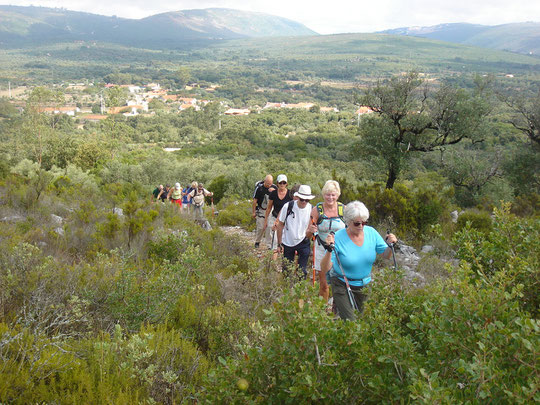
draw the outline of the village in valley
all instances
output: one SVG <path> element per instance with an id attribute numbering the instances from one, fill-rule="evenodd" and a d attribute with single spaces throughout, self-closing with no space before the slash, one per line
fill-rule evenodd
<path id="1" fill-rule="evenodd" d="M 127 117 L 156 115 L 156 109 L 179 114 L 189 110 L 199 111 L 211 102 L 219 103 L 221 114 L 228 116 L 244 116 L 270 109 L 295 109 L 323 113 L 340 112 L 337 107 L 321 106 L 313 102 L 299 102 L 295 103 L 277 102 L 269 102 L 261 106 L 257 105 L 240 108 L 230 106 L 228 102 L 223 100 L 198 98 L 191 95 L 181 94 L 177 91 L 163 88 L 159 83 L 150 83 L 141 86 L 135 85 L 120 85 L 109 83 L 100 86 L 86 83 L 70 83 L 52 86 L 55 91 L 59 90 L 63 95 L 63 101 L 47 102 L 38 107 L 39 112 L 51 115 L 63 114 L 73 118 L 77 121 L 79 129 L 83 129 L 86 122 L 98 122 L 114 115 L 122 115 Z M 8 89 L 0 90 L 0 96 L 7 98 L 20 112 L 24 111 L 26 101 L 33 88 L 23 86 L 14 88 L 9 85 Z M 196 82 L 185 86 L 185 94 L 195 89 L 201 89 L 206 93 L 212 93 L 219 85 L 199 86 Z M 112 89 L 123 96 L 118 100 L 118 105 L 112 105 L 107 100 L 107 93 Z M 373 112 L 368 106 L 360 106 L 355 113 L 356 117 Z"/>

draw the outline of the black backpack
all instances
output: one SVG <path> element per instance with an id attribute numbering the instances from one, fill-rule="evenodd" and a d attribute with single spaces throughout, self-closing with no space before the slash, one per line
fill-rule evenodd
<path id="1" fill-rule="evenodd" d="M 284 227 L 286 226 L 287 218 L 292 214 L 294 219 L 295 215 L 295 214 L 293 211 L 295 200 L 292 200 L 287 203 L 287 208 L 286 215 L 284 221 Z"/>

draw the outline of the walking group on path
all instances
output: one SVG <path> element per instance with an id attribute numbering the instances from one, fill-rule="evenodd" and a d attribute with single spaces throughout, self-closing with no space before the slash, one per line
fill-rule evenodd
<path id="1" fill-rule="evenodd" d="M 181 186 L 178 182 L 173 187 L 160 185 L 153 191 L 153 201 L 164 203 L 168 201 L 181 212 L 189 213 L 194 215 L 196 219 L 204 219 L 204 213 L 205 197 L 213 197 L 213 193 L 204 188 L 204 184 L 193 181 L 190 185 L 183 188 Z"/>
<path id="2" fill-rule="evenodd" d="M 331 285 L 335 309 L 342 319 L 354 319 L 362 311 L 371 277 L 372 266 L 378 253 L 387 259 L 393 256 L 393 245 L 398 241 L 394 234 L 388 233 L 385 239 L 373 228 L 367 225 L 369 210 L 362 202 L 354 201 L 345 206 L 338 201 L 341 193 L 339 182 L 329 179 L 322 188 L 323 201 L 313 206 L 309 203 L 316 196 L 312 194 L 310 185 L 300 185 L 289 191 L 287 176 L 281 173 L 277 178 L 277 185 L 273 184 L 273 175 L 268 175 L 256 185 L 252 203 L 252 217 L 256 219 L 256 232 L 255 247 L 259 248 L 263 242 L 277 254 L 283 254 L 283 274 L 288 278 L 291 274 L 291 270 L 296 268 L 301 272 L 300 278 L 307 279 L 307 265 L 313 248 L 313 283 L 317 278 L 319 282 L 319 294 L 328 302 Z"/>

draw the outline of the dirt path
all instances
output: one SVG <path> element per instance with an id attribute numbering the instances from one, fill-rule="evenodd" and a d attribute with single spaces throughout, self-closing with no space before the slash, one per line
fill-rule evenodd
<path id="1" fill-rule="evenodd" d="M 243 228 L 239 226 L 221 226 L 220 229 L 225 233 L 230 236 L 237 237 L 245 242 L 248 247 L 253 251 L 253 254 L 260 258 L 261 258 L 267 254 L 269 250 L 265 247 L 262 246 L 265 244 L 261 243 L 261 248 L 254 248 L 255 236 L 255 231 L 247 231 Z"/>

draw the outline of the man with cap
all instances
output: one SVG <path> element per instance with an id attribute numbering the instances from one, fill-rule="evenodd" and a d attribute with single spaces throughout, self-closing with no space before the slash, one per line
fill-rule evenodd
<path id="1" fill-rule="evenodd" d="M 265 220 L 264 227 L 270 227 L 272 238 L 272 245 L 269 249 L 275 250 L 277 247 L 277 239 L 275 236 L 278 221 L 277 218 L 284 204 L 292 200 L 292 196 L 287 187 L 288 183 L 287 176 L 284 174 L 279 174 L 277 178 L 277 189 L 269 193 L 268 203 L 265 215 Z"/>
<path id="2" fill-rule="evenodd" d="M 264 238 L 265 243 L 270 244 L 270 229 L 265 226 L 265 215 L 267 207 L 269 194 L 277 188 L 273 183 L 273 176 L 268 173 L 263 182 L 258 182 L 255 189 L 252 202 L 252 217 L 256 219 L 256 234 L 255 247 L 258 248 L 262 239 Z"/>
<path id="3" fill-rule="evenodd" d="M 282 208 L 279 214 L 277 228 L 278 251 L 283 253 L 285 259 L 283 265 L 283 270 L 286 275 L 289 267 L 294 260 L 295 252 L 298 252 L 298 266 L 302 269 L 304 279 L 307 275 L 307 264 L 310 253 L 310 241 L 306 236 L 306 232 L 310 223 L 312 206 L 309 201 L 315 197 L 311 192 L 310 186 L 302 184 L 294 195 L 296 199 L 285 204 Z"/>

